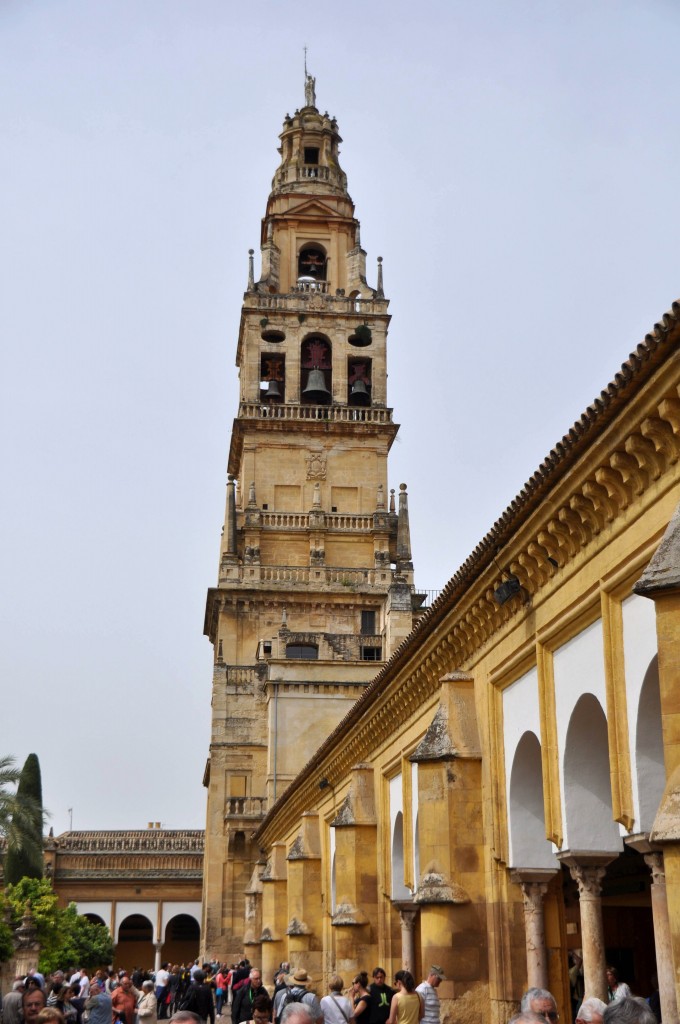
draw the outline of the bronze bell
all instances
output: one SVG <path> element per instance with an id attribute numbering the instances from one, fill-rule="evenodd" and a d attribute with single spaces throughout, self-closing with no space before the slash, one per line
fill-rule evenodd
<path id="1" fill-rule="evenodd" d="M 272 379 L 268 383 L 268 387 L 265 395 L 263 396 L 266 401 L 281 401 L 283 397 L 277 381 Z"/>
<path id="2" fill-rule="evenodd" d="M 307 379 L 307 383 L 303 391 L 304 398 L 315 404 L 328 404 L 331 398 L 331 394 L 326 387 L 325 376 L 322 370 L 315 368 L 310 371 Z"/>
<path id="3" fill-rule="evenodd" d="M 361 379 L 357 379 L 351 386 L 349 401 L 349 405 L 360 406 L 366 406 L 370 404 L 370 396 L 367 385 L 365 380 Z"/>

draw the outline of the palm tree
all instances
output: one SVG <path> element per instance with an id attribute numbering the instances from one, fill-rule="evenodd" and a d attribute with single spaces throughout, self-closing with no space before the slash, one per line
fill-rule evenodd
<path id="1" fill-rule="evenodd" d="M 4 855 L 11 851 L 24 853 L 34 858 L 42 858 L 42 833 L 43 813 L 41 804 L 32 797 L 24 793 L 18 793 L 15 788 L 21 779 L 21 769 L 17 768 L 13 756 L 0 757 L 0 838 L 4 840 Z"/>

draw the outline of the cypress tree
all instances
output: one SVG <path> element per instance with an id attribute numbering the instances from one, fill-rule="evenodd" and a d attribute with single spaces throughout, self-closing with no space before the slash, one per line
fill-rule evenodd
<path id="1" fill-rule="evenodd" d="M 36 754 L 30 753 L 27 758 L 21 772 L 15 797 L 16 807 L 13 816 L 13 842 L 9 843 L 4 865 L 4 885 L 15 884 L 23 877 L 34 878 L 42 878 L 43 874 L 42 836 L 43 830 L 43 813 L 41 775 L 39 761 Z"/>

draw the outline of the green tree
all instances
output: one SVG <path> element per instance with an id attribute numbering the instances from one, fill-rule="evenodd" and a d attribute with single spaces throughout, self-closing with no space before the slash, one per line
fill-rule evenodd
<path id="1" fill-rule="evenodd" d="M 18 926 L 29 904 L 34 919 L 41 948 L 39 966 L 42 971 L 49 972 L 70 966 L 101 967 L 113 961 L 114 945 L 108 930 L 103 924 L 95 924 L 79 914 L 73 902 L 66 908 L 59 907 L 58 900 L 49 879 L 33 879 L 25 877 L 18 883 L 7 888 L 6 897 L 12 912 L 13 924 Z"/>
<path id="2" fill-rule="evenodd" d="M 15 842 L 8 848 L 4 866 L 5 884 L 16 884 L 22 877 L 35 878 L 43 878 L 43 854 L 42 850 L 43 820 L 42 791 L 40 765 L 36 754 L 30 753 L 27 758 L 21 771 L 14 799 L 14 807 L 12 813 L 12 828 L 21 832 L 21 844 Z"/>
<path id="3" fill-rule="evenodd" d="M 6 890 L 6 897 L 12 912 L 12 925 L 18 927 L 28 906 L 35 921 L 38 940 L 43 951 L 48 951 L 55 947 L 59 940 L 59 913 L 58 898 L 52 887 L 50 880 L 43 878 L 39 879 L 24 877 L 14 885 L 9 885 Z"/>
<path id="4" fill-rule="evenodd" d="M 5 920 L 5 912 L 7 904 L 4 896 L 0 892 L 0 963 L 4 963 L 12 957 L 14 952 L 14 947 L 12 930 Z"/>
<path id="5" fill-rule="evenodd" d="M 67 965 L 78 965 L 92 969 L 108 965 L 113 961 L 114 951 L 114 943 L 107 928 L 103 924 L 91 922 L 85 917 L 78 914 L 75 903 L 71 903 L 68 907 L 59 911 L 59 941 L 51 951 L 40 956 L 40 966 L 43 971 L 52 972 Z"/>
<path id="6" fill-rule="evenodd" d="M 7 859 L 16 853 L 23 851 L 30 855 L 34 864 L 40 861 L 42 875 L 42 827 L 43 819 L 42 802 L 25 791 L 19 792 L 22 772 L 17 769 L 13 758 L 9 756 L 0 757 L 0 837 L 4 838 L 6 846 L 5 871 L 7 866 Z M 40 780 L 38 765 L 38 785 Z M 5 873 L 5 885 L 8 880 Z"/>

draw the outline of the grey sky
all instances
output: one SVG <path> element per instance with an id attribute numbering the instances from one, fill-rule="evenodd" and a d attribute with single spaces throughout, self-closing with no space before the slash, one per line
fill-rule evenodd
<path id="1" fill-rule="evenodd" d="M 3 441 L 2 754 L 38 753 L 55 832 L 68 828 L 68 806 L 76 828 L 204 825 L 202 775 L 208 747 L 211 651 L 202 631 L 205 590 L 215 582 L 229 433 L 238 395 L 234 352 L 249 246 L 256 249 L 283 116 L 303 103 L 302 46 L 307 42 L 319 107 L 337 116 L 344 141 L 342 155 L 374 282 L 376 257 L 382 254 L 391 309 L 389 400 L 402 427 L 391 459 L 390 486 L 408 482 L 417 583 L 424 589 L 442 586 L 678 292 L 680 82 L 672 52 L 680 21 L 678 4 L 657 0 L 497 2 L 346 2 L 337 7 L 270 0 L 247 5 L 218 0 L 120 0 L 115 2 L 5 0 L 0 6 L 0 249 Z"/>

